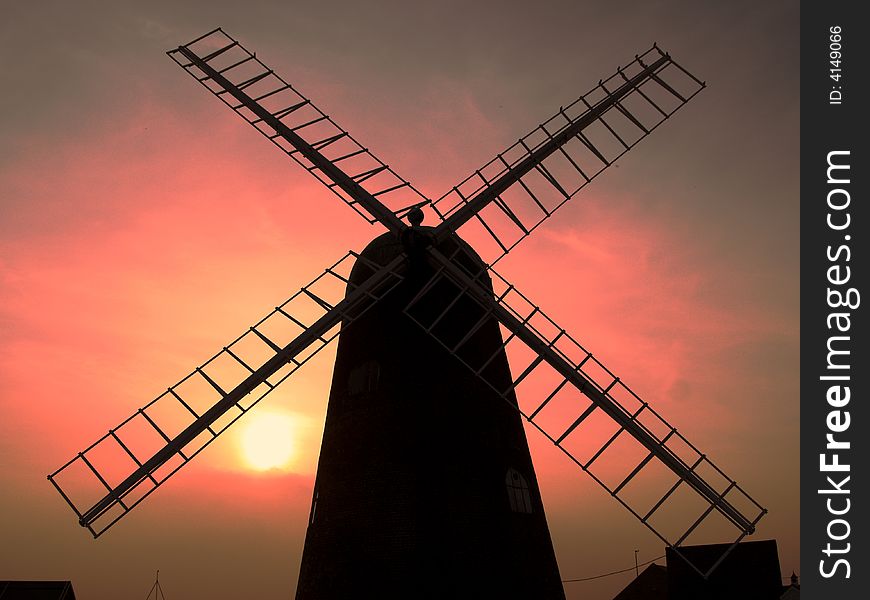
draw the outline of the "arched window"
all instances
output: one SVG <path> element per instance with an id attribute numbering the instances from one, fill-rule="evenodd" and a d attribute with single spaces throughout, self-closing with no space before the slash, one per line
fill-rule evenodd
<path id="1" fill-rule="evenodd" d="M 510 506 L 513 512 L 530 514 L 532 511 L 532 507 L 528 484 L 524 477 L 515 469 L 511 468 L 507 470 L 506 479 L 506 485 Z"/>

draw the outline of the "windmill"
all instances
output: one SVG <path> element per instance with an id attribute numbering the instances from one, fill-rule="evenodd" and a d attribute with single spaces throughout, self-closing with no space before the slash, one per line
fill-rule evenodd
<path id="1" fill-rule="evenodd" d="M 580 343 L 493 269 L 494 265 L 588 183 L 706 87 L 654 44 L 434 201 L 429 200 L 220 27 L 167 53 L 175 62 L 370 223 L 378 223 L 388 230 L 359 254 L 352 251 L 173 386 L 98 439 L 48 477 L 94 538 L 100 536 L 341 333 L 303 556 L 298 597 L 341 597 L 340 581 L 353 575 L 353 586 L 404 586 L 397 574 L 407 565 L 415 577 L 428 567 L 443 573 L 471 567 L 504 579 L 504 589 L 522 597 L 564 597 L 522 425 L 524 418 L 676 553 L 703 529 L 736 544 L 752 532 L 766 511 Z M 691 566 L 707 577 L 728 553 L 709 564 Z M 427 212 L 438 225 L 423 226 Z"/>

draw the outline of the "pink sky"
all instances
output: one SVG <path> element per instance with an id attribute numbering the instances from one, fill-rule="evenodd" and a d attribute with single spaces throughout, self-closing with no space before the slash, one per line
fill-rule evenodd
<path id="1" fill-rule="evenodd" d="M 0 265 L 2 364 L 0 368 L 0 469 L 5 487 L 0 503 L 8 542 L 1 578 L 72 578 L 80 598 L 109 598 L 109 590 L 147 593 L 157 568 L 168 595 L 232 597 L 244 590 L 264 598 L 286 598 L 295 586 L 335 347 L 329 347 L 258 407 L 290 413 L 296 421 L 297 454 L 289 468 L 262 473 L 251 469 L 239 447 L 244 420 L 99 541 L 90 540 L 44 476 L 190 371 L 350 249 L 359 250 L 380 230 L 363 221 L 158 53 L 211 27 L 174 8 L 160 6 L 147 14 L 126 5 L 117 14 L 127 41 L 119 58 L 110 56 L 120 34 L 89 20 L 93 42 L 58 34 L 52 60 L 66 53 L 78 76 L 66 100 L 44 98 L 50 90 L 20 76 L 44 117 L 29 129 L 16 122 L 0 151 Z M 757 538 L 777 538 L 784 575 L 798 569 L 798 340 L 796 175 L 796 145 L 782 145 L 782 134 L 797 127 L 797 100 L 774 112 L 797 78 L 745 105 L 758 73 L 724 58 L 725 36 L 696 41 L 666 20 L 659 32 L 622 29 L 612 57 L 598 48 L 566 83 L 552 61 L 585 46 L 580 40 L 540 49 L 548 67 L 520 63 L 511 79 L 508 65 L 523 55 L 519 39 L 489 49 L 471 39 L 475 26 L 451 24 L 472 57 L 426 54 L 432 40 L 409 46 L 420 55 L 377 69 L 386 41 L 373 34 L 358 53 L 318 52 L 318 41 L 284 36 L 221 9 L 226 27 L 431 198 L 435 197 L 646 45 L 652 36 L 712 85 L 500 262 L 498 270 L 605 363 L 770 510 Z M 663 554 L 662 545 L 535 432 L 528 432 L 563 578 L 581 577 L 631 566 L 635 547 L 643 560 Z M 757 45 L 770 44 L 758 27 L 729 12 L 698 12 Z M 626 578 L 566 586 L 568 597 L 609 598 L 626 583 Z M 794 7 L 787 5 L 757 15 L 763 24 L 793 17 Z M 608 26 L 626 18 L 601 7 L 596 16 Z M 527 17 L 518 10 L 504 13 L 510 29 Z M 391 30 L 376 18 L 366 24 L 380 34 Z M 794 44 L 797 33 L 783 26 L 777 34 Z M 487 21 L 475 9 L 468 17 L 480 26 Z M 36 15 L 26 10 L 19 16 L 36 27 Z M 324 15 L 310 14 L 307 23 L 316 28 Z M 13 104 L 25 115 L 26 96 Z"/>

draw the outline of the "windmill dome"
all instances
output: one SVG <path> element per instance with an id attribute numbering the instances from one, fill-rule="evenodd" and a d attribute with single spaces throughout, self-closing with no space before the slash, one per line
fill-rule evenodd
<path id="1" fill-rule="evenodd" d="M 406 250 L 412 254 L 424 249 L 431 244 L 431 237 L 436 228 L 427 226 L 421 226 L 405 230 L 401 238 L 390 232 L 386 232 L 372 240 L 360 253 L 362 257 L 383 266 Z M 473 248 L 458 236 L 454 234 L 436 246 L 443 255 L 452 259 L 469 273 L 477 274 L 485 272 L 486 264 Z M 355 284 L 361 284 L 372 272 L 372 268 L 363 261 L 358 261 L 351 273 L 351 281 Z M 414 271 L 424 270 L 431 273 L 431 269 L 420 266 L 425 261 L 413 261 L 412 266 Z M 486 287 L 492 288 L 485 273 L 482 278 L 487 280 Z"/>

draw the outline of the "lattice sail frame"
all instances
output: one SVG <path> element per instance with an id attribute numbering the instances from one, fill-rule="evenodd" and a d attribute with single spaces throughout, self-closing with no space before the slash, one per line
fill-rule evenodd
<path id="1" fill-rule="evenodd" d="M 703 577 L 708 577 L 744 537 L 751 534 L 767 511 L 583 346 L 491 267 L 484 270 L 492 282 L 492 292 L 480 284 L 482 273 L 470 273 L 457 261 L 440 255 L 433 250 L 435 274 L 405 308 L 405 313 L 508 403 L 570 459 Z M 708 569 L 702 569 L 679 550 L 703 524 L 712 524 L 717 534 L 724 526 L 738 530 L 731 544 Z M 503 344 L 487 357 L 474 356 L 475 365 L 461 351 L 489 321 L 498 321 L 503 333 Z M 438 330 L 440 322 L 455 322 L 450 311 L 463 311 L 468 318 L 468 298 L 479 308 L 479 319 L 462 335 L 448 328 Z M 503 352 L 508 354 L 513 379 L 506 388 L 497 378 L 487 377 L 487 366 Z M 433 316 L 430 310 L 415 311 L 415 306 L 426 306 L 428 297 L 449 299 L 441 312 Z M 656 494 L 647 489 L 655 482 L 659 486 Z"/>
<path id="2" fill-rule="evenodd" d="M 518 179 L 517 183 L 498 195 L 469 220 L 449 227 L 467 241 L 488 264 L 493 265 L 591 181 L 637 144 L 707 86 L 654 45 L 582 96 L 556 113 L 433 202 L 432 209 L 448 224 L 457 211 L 494 186 L 504 177 L 522 168 L 525 162 L 554 140 L 565 136 L 565 141 Z M 618 101 L 611 103 L 613 96 L 618 96 Z"/>
<path id="3" fill-rule="evenodd" d="M 378 220 L 360 208 L 358 199 L 352 197 L 262 118 L 230 94 L 224 87 L 187 57 L 183 52 L 191 52 L 282 123 L 340 168 L 367 192 L 384 204 L 397 216 L 401 217 L 414 207 L 429 204 L 430 200 L 360 143 L 308 99 L 222 29 L 218 28 L 167 54 L 201 84 L 285 153 L 304 168 L 371 224 Z"/>
<path id="4" fill-rule="evenodd" d="M 171 476 L 203 450 L 231 425 L 333 340 L 343 328 L 351 324 L 402 280 L 400 260 L 382 267 L 350 251 L 341 259 L 176 384 L 134 413 L 47 477 L 78 516 L 81 524 L 96 538 L 151 494 Z M 364 285 L 356 286 L 349 281 L 350 270 L 358 260 L 375 273 Z"/>

